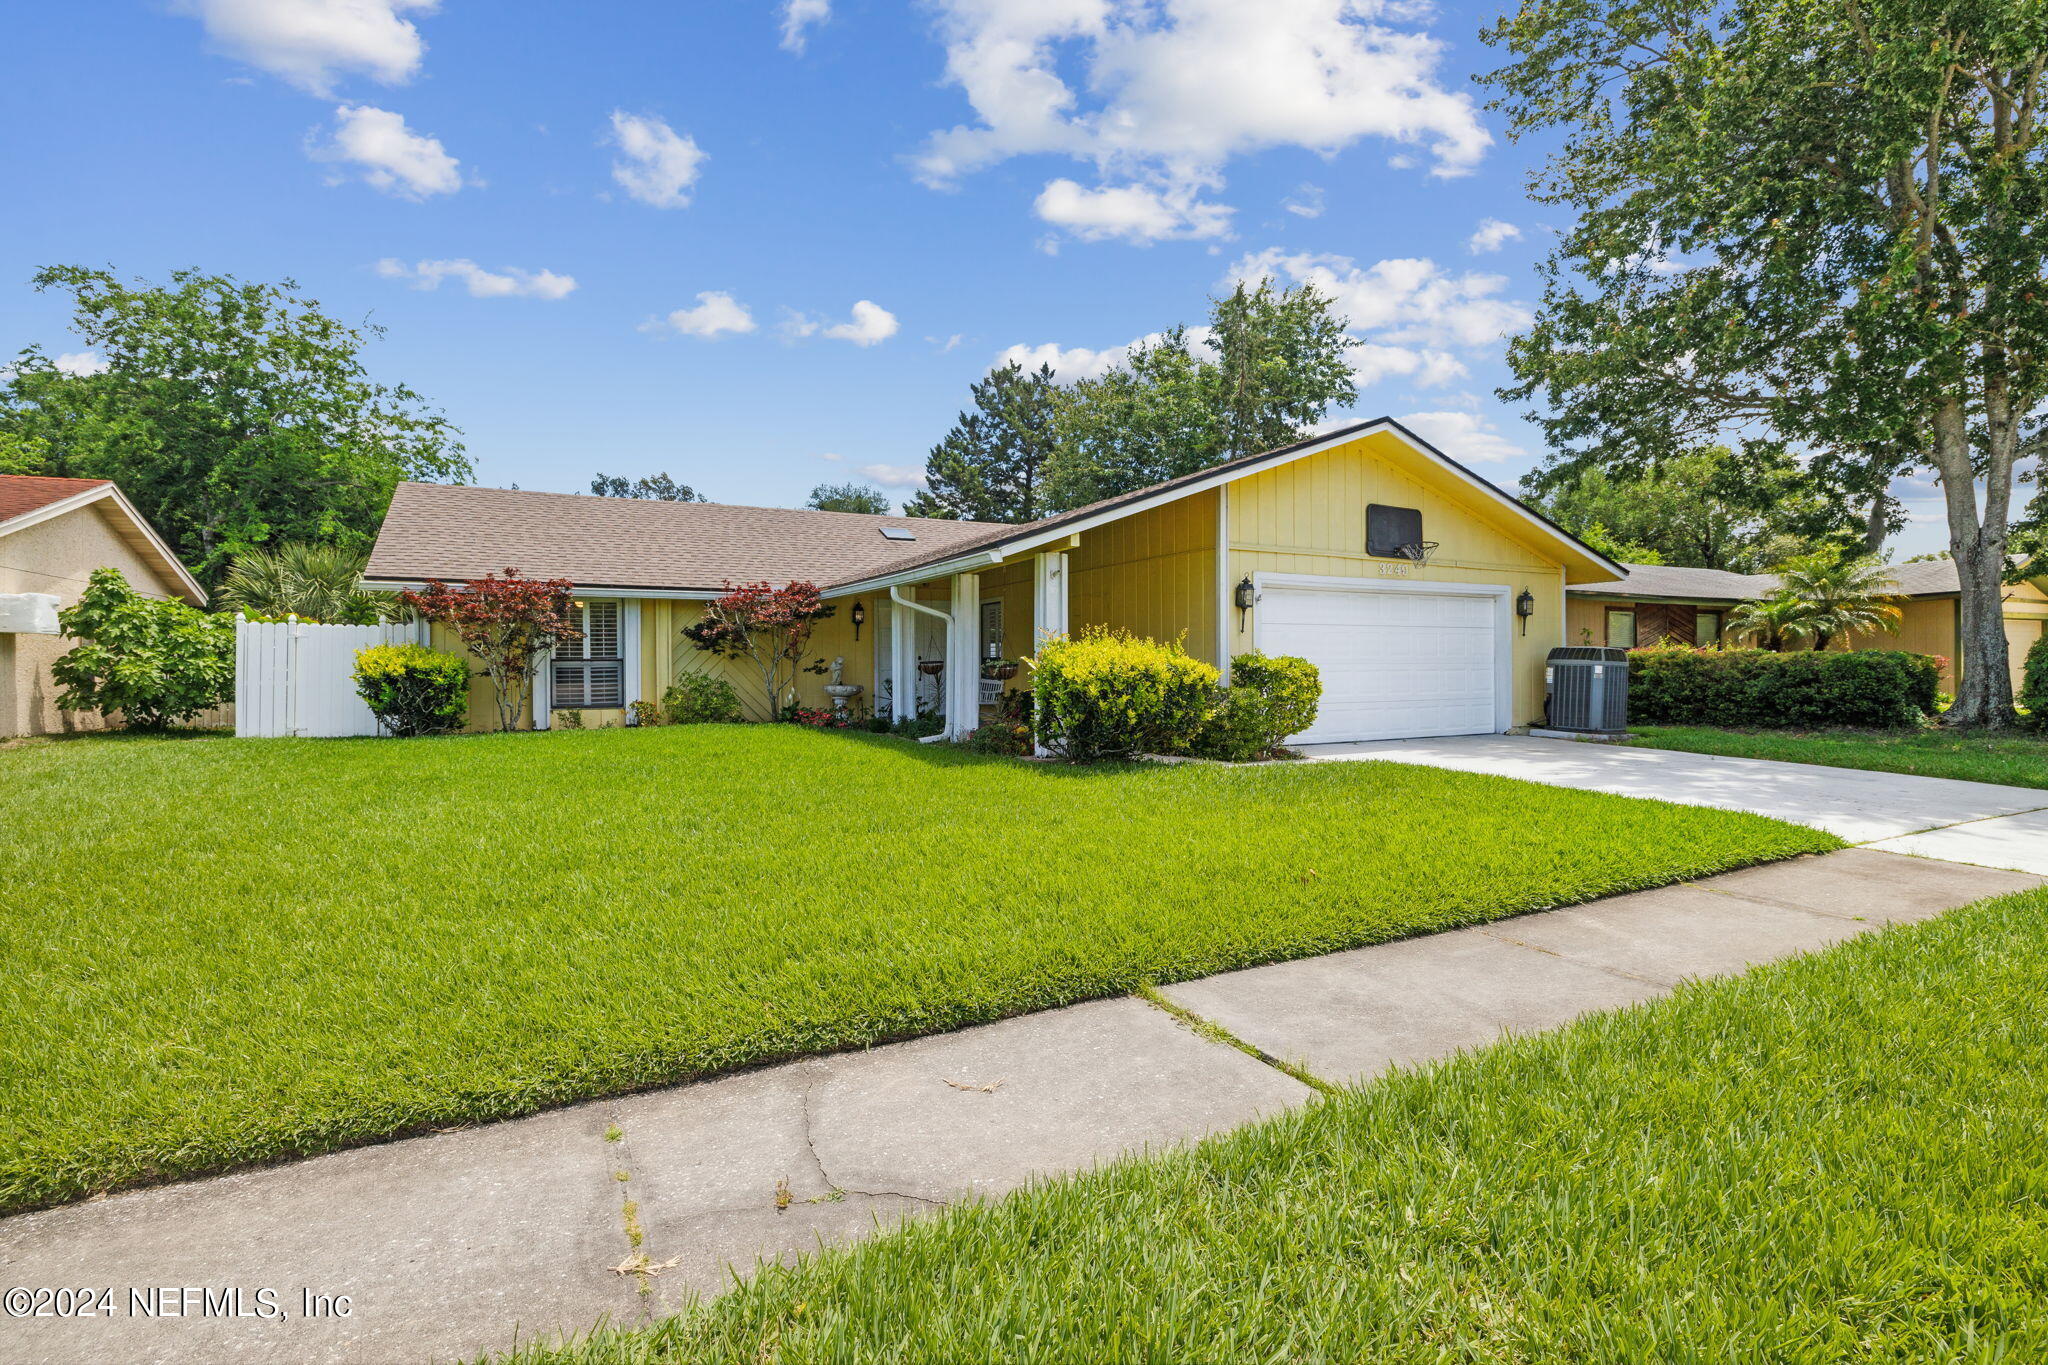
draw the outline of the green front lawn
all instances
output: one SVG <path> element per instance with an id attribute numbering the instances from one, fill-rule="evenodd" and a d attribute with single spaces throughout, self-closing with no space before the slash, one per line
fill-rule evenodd
<path id="1" fill-rule="evenodd" d="M 431 1127 L 487 1120 L 754 1063 L 939 1030 L 1220 970 L 1446 928 L 1836 845 L 1829 835 L 1764 819 L 1395 764 L 1066 768 L 779 726 L 663 728 L 405 741 L 72 740 L 0 751 L 0 925 L 8 949 L 0 1006 L 0 1212 Z"/>
<path id="2" fill-rule="evenodd" d="M 1844 730 L 1807 732 L 1726 730 L 1705 727 L 1633 726 L 1632 744 L 1643 747 L 1901 773 L 2048 789 L 2048 737 L 2037 733 L 1992 736 L 1936 730 L 1876 731 Z"/>
<path id="3" fill-rule="evenodd" d="M 1735 978 L 1683 988 L 1675 997 L 1408 1072 L 1188 1149 L 1034 1187 L 999 1204 L 962 1208 L 884 1238 L 763 1274 L 705 1308 L 647 1330 L 604 1333 L 566 1349 L 519 1352 L 525 1365 L 871 1362 L 1603 1362 L 2027 1361 L 2048 1358 L 2048 1163 L 2040 1138 L 2048 1091 L 2048 890 L 1995 900 Z"/>

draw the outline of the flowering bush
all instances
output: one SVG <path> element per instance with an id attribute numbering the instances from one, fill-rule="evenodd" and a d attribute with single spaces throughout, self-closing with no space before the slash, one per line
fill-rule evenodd
<path id="1" fill-rule="evenodd" d="M 1033 751 L 1033 733 L 1029 726 L 1010 721 L 998 720 L 981 725 L 966 738 L 965 747 L 974 752 L 1007 756 L 1023 756 Z"/>
<path id="2" fill-rule="evenodd" d="M 792 700 L 798 672 L 823 673 L 823 661 L 802 662 L 817 622 L 830 617 L 837 608 L 824 602 L 814 584 L 799 580 L 776 589 L 764 581 L 735 587 L 728 582 L 726 594 L 707 605 L 701 618 L 680 632 L 696 646 L 721 658 L 750 660 L 761 673 L 768 717 L 777 717 Z"/>
<path id="3" fill-rule="evenodd" d="M 782 719 L 790 723 L 821 729 L 847 729 L 852 723 L 850 717 L 835 712 L 829 709 L 805 708 L 791 704 L 783 710 Z"/>
<path id="4" fill-rule="evenodd" d="M 457 587 L 430 579 L 423 590 L 402 592 L 399 602 L 431 621 L 449 625 L 481 662 L 494 687 L 502 731 L 514 730 L 525 708 L 537 659 L 559 646 L 582 640 L 582 632 L 572 619 L 572 585 L 567 579 L 531 580 L 509 567 L 502 578 L 492 574 Z"/>
<path id="5" fill-rule="evenodd" d="M 1178 640 L 1163 643 L 1097 627 L 1077 637 L 1050 639 L 1033 659 L 1039 739 L 1050 751 L 1077 763 L 1139 753 L 1183 753 L 1189 748 L 1214 708 L 1218 670 L 1187 655 Z"/>
<path id="6" fill-rule="evenodd" d="M 469 668 L 460 656 L 416 644 L 386 644 L 356 651 L 354 675 L 357 690 L 379 722 L 395 736 L 406 737 L 443 733 L 460 728 L 467 716 Z"/>

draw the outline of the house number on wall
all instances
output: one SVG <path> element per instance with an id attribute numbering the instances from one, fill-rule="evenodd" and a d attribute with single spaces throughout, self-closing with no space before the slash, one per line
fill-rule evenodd
<path id="1" fill-rule="evenodd" d="M 1406 578 L 1411 576 L 1411 566 L 1407 564 L 1383 564 L 1376 567 L 1378 575 L 1382 577 Z"/>

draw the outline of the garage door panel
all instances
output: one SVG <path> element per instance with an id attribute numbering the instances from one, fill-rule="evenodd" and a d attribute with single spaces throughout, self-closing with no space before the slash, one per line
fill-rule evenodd
<path id="1" fill-rule="evenodd" d="M 1268 587 L 1260 597 L 1259 648 L 1270 654 L 1297 654 L 1318 664 L 1325 692 L 1315 725 L 1295 739 L 1305 743 L 1491 732 L 1497 728 L 1497 661 L 1503 648 L 1497 600 L 1490 596 L 1397 591 Z"/>

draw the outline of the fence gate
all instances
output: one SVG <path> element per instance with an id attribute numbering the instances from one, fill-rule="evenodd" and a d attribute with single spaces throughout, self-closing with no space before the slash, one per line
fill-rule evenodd
<path id="1" fill-rule="evenodd" d="M 327 737 L 374 736 L 384 732 L 356 692 L 353 678 L 355 651 L 378 644 L 414 642 L 419 638 L 419 627 L 409 623 L 361 626 L 252 622 L 236 617 L 236 734 L 241 737 Z"/>

